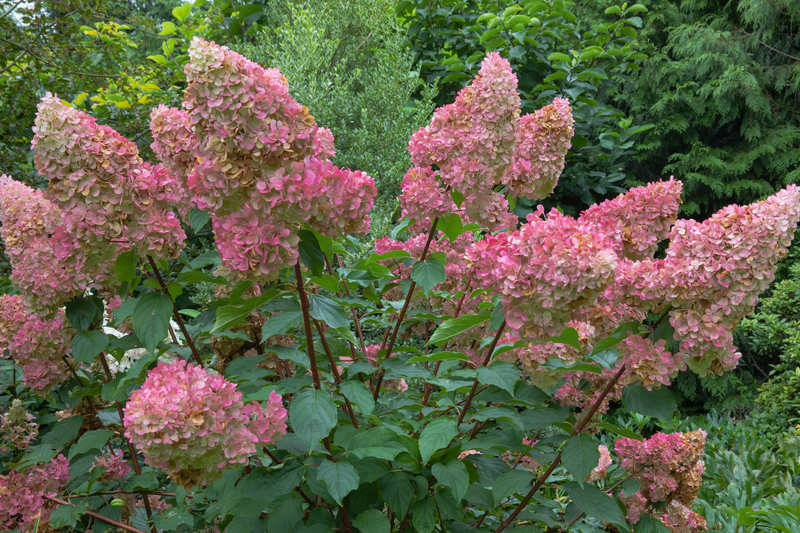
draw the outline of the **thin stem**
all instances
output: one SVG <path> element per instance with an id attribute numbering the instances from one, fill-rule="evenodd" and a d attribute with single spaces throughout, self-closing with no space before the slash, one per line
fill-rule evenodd
<path id="1" fill-rule="evenodd" d="M 136 475 L 141 475 L 141 469 L 135 449 L 130 440 L 125 437 L 129 452 Z M 105 352 L 101 352 L 98 357 L 99 358 L 108 382 L 109 382 L 113 379 L 107 362 Z M 121 424 L 124 426 L 124 414 L 120 401 L 115 401 L 115 404 Z M 146 495 L 143 499 L 145 509 L 148 519 L 152 517 L 152 512 L 149 499 Z M 153 526 L 153 530 L 155 533 L 155 526 Z"/>
<path id="2" fill-rule="evenodd" d="M 481 366 L 486 367 L 491 360 L 491 356 L 506 326 L 506 322 L 505 319 L 500 326 L 489 348 L 485 358 Z M 476 378 L 457 421 L 457 425 L 461 424 L 475 394 L 479 383 L 477 377 Z"/>
<path id="3" fill-rule="evenodd" d="M 147 532 L 112 519 L 95 512 L 87 510 L 83 514 L 112 525 L 118 528 L 134 533 L 147 533 Z M 56 497 L 50 496 L 44 496 L 49 500 L 61 505 L 74 505 L 74 504 Z M 146 497 L 144 501 L 147 501 Z"/>
<path id="4" fill-rule="evenodd" d="M 396 323 L 389 342 L 388 346 L 385 345 L 386 341 L 384 336 L 384 342 L 380 349 L 386 348 L 386 353 L 384 358 L 390 358 L 393 350 L 397 335 L 401 326 L 413 295 L 416 282 L 412 280 L 409 287 L 407 296 L 401 311 L 397 318 Z M 427 254 L 436 231 L 436 226 L 438 221 L 438 217 L 433 220 L 431 229 L 428 235 L 427 241 L 418 261 L 424 261 Z M 374 399 L 377 400 L 380 388 L 384 376 L 384 372 L 382 369 L 379 373 L 377 383 L 374 392 Z"/>
<path id="5" fill-rule="evenodd" d="M 170 299 L 173 305 L 173 314 L 175 319 L 191 350 L 193 356 L 198 365 L 202 368 L 204 367 L 201 357 L 196 347 L 193 339 L 188 332 L 174 300 L 169 292 L 165 283 L 152 256 L 147 255 L 148 260 L 161 287 L 163 291 Z"/>
<path id="6" fill-rule="evenodd" d="M 334 379 L 337 384 L 342 382 L 332 352 L 323 332 L 318 320 L 313 319 L 315 326 L 320 336 L 321 341 L 325 350 L 331 365 Z M 344 398 L 347 410 L 355 429 L 359 429 L 359 426 L 350 402 L 346 397 Z"/>
<path id="7" fill-rule="evenodd" d="M 315 389 L 320 389 L 321 385 L 314 351 L 313 340 L 313 334 L 311 329 L 310 306 L 304 289 L 303 278 L 299 258 L 295 266 L 297 288 L 301 303 L 301 307 L 303 315 L 305 331 L 307 340 L 307 348 L 310 361 L 313 382 Z"/>
<path id="8" fill-rule="evenodd" d="M 496 529 L 494 533 L 498 533 L 509 527 L 509 526 L 530 501 L 539 489 L 544 484 L 560 462 L 562 454 L 560 450 L 558 454 L 548 469 L 537 481 L 533 488 L 517 506 L 508 518 Z M 624 365 L 615 375 L 592 406 L 583 421 L 577 425 L 573 431 L 571 436 L 577 435 L 584 429 L 623 374 L 625 370 Z"/>
<path id="9" fill-rule="evenodd" d="M 359 338 L 360 344 L 362 351 L 365 351 L 365 344 L 363 335 L 360 323 L 360 321 L 354 308 L 351 307 L 351 311 L 354 319 L 357 333 Z M 349 297 L 350 295 L 349 287 L 346 279 L 344 285 L 345 294 Z M 344 266 L 341 258 L 338 254 L 334 254 L 341 269 Z M 330 267 L 330 263 L 328 263 L 329 270 L 332 275 L 332 270 Z M 327 262 L 327 256 L 326 259 Z"/>

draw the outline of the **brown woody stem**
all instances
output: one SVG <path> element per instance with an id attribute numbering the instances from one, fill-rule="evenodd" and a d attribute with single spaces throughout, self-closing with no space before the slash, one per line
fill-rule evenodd
<path id="1" fill-rule="evenodd" d="M 485 358 L 481 366 L 486 367 L 491 360 L 491 356 L 506 326 L 506 322 L 505 319 L 500 326 L 489 348 Z M 470 392 L 467 398 L 457 421 L 457 425 L 461 424 L 475 394 L 479 383 L 477 377 L 476 378 Z"/>
<path id="2" fill-rule="evenodd" d="M 299 258 L 295 266 L 295 272 L 297 284 L 297 288 L 301 303 L 301 307 L 303 315 L 305 331 L 307 340 L 307 348 L 310 361 L 313 382 L 315 389 L 320 389 L 321 385 L 313 345 L 313 335 L 311 327 L 310 308 L 308 299 L 303 284 L 303 277 Z"/>
<path id="3" fill-rule="evenodd" d="M 173 307 L 173 314 L 175 319 L 191 350 L 193 356 L 198 365 L 202 368 L 204 367 L 201 357 L 197 349 L 193 339 L 189 333 L 174 301 L 159 271 L 155 261 L 152 256 L 147 255 L 148 260 L 161 287 L 164 294 L 166 294 L 171 300 Z"/>
<path id="4" fill-rule="evenodd" d="M 118 528 L 134 533 L 147 533 L 147 532 L 112 519 L 95 512 L 87 510 L 83 514 L 112 525 Z M 56 497 L 48 496 L 44 496 L 49 500 L 61 505 L 74 505 L 69 502 Z M 144 501 L 147 501 L 146 496 Z"/>

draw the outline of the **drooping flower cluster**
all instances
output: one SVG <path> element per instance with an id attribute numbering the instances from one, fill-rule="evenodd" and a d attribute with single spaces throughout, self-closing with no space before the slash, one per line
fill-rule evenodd
<path id="1" fill-rule="evenodd" d="M 129 464 L 124 458 L 122 450 L 118 450 L 113 454 L 108 454 L 98 457 L 92 468 L 97 468 L 105 470 L 99 477 L 99 481 L 112 482 L 123 478 L 132 470 Z"/>
<path id="2" fill-rule="evenodd" d="M 71 353 L 71 341 L 74 330 L 66 325 L 63 310 L 48 318 L 27 314 L 20 296 L 0 295 L 0 356 L 7 349 L 12 359 L 24 369 L 24 383 L 39 395 L 44 395 L 59 383 L 69 378 L 63 358 Z"/>
<path id="3" fill-rule="evenodd" d="M 660 339 L 654 343 L 650 338 L 639 335 L 629 335 L 616 347 L 622 356 L 627 372 L 626 381 L 638 381 L 647 389 L 659 388 L 663 385 L 668 386 L 678 373 L 686 369 L 686 364 L 681 354 L 671 354 L 666 348 L 666 340 Z"/>
<path id="4" fill-rule="evenodd" d="M 108 126 L 98 124 L 95 119 L 76 109 L 70 107 L 49 93 L 39 104 L 34 129 L 33 145 L 37 171 L 50 181 L 45 196 L 61 208 L 66 231 L 87 258 L 82 268 L 100 285 L 113 281 L 113 263 L 119 253 L 133 246 L 158 258 L 176 257 L 182 248 L 185 236 L 172 210 L 176 196 L 181 196 L 174 177 L 162 167 L 155 168 L 143 163 L 135 145 Z M 157 194 L 162 195 L 162 203 L 153 196 Z"/>
<path id="5" fill-rule="evenodd" d="M 33 422 L 34 416 L 26 411 L 23 406 L 21 400 L 14 399 L 8 411 L 0 417 L 0 453 L 10 453 L 11 449 L 18 450 L 24 450 L 28 448 L 31 442 L 35 439 L 38 434 L 38 424 Z"/>
<path id="6" fill-rule="evenodd" d="M 634 523 L 638 522 L 648 503 L 667 502 L 666 514 L 659 517 L 667 524 L 683 524 L 682 529 L 672 530 L 690 533 L 704 531 L 705 521 L 690 509 L 700 487 L 705 466 L 702 458 L 704 454 L 706 433 L 701 429 L 692 432 L 667 434 L 659 433 L 648 439 L 642 441 L 626 438 L 616 439 L 615 451 L 620 460 L 620 466 L 632 473 L 636 473 L 636 477 L 640 484 L 639 492 L 632 494 L 623 494 L 622 499 L 628 507 L 628 518 Z"/>
<path id="7" fill-rule="evenodd" d="M 265 408 L 257 404 L 245 408 L 234 384 L 195 365 L 179 360 L 171 364 L 161 363 L 149 373 L 141 389 L 134 392 L 125 409 L 124 423 L 127 437 L 141 450 L 148 464 L 166 470 L 173 481 L 186 487 L 206 484 L 220 478 L 222 471 L 231 466 L 245 463 L 250 455 L 254 453 L 258 442 L 273 442 L 286 432 L 286 411 L 280 407 L 280 395 L 271 396 Z"/>
<path id="8" fill-rule="evenodd" d="M 23 530 L 38 519 L 42 522 L 46 522 L 49 518 L 52 510 L 58 505 L 45 498 L 56 496 L 61 488 L 70 480 L 69 467 L 69 462 L 62 454 L 49 462 L 30 466 L 21 472 L 11 471 L 6 475 L 0 475 L 0 528 L 6 531 L 17 529 Z"/>
<path id="9" fill-rule="evenodd" d="M 32 313 L 47 314 L 61 307 L 65 301 L 84 291 L 89 281 L 83 269 L 84 258 L 82 254 L 71 249 L 70 243 L 65 241 L 62 229 L 63 222 L 60 209 L 44 197 L 41 191 L 32 188 L 5 175 L 0 175 L 0 234 L 13 268 L 10 279 L 20 290 L 25 305 Z"/>
<path id="10" fill-rule="evenodd" d="M 341 233 L 366 233 L 369 228 L 369 212 L 377 192 L 372 179 L 359 171 L 340 169 L 324 159 L 333 155 L 333 138 L 330 131 L 318 128 L 308 110 L 289 96 L 287 79 L 274 69 L 265 69 L 226 48 L 196 37 L 190 45 L 185 107 L 195 136 L 196 163 L 188 174 L 188 184 L 199 207 L 214 214 L 214 229 L 223 264 L 241 279 L 273 280 L 281 269 L 292 265 L 298 258 L 298 224 L 304 222 L 325 235 L 334 236 Z M 157 117 L 175 121 L 169 128 L 188 138 L 189 127 L 181 114 L 161 112 Z M 166 147 L 171 143 L 166 133 L 161 144 Z M 165 133 L 168 127 L 158 126 Z"/>
<path id="11" fill-rule="evenodd" d="M 502 181 L 510 194 L 534 199 L 544 199 L 552 192 L 564 167 L 566 154 L 571 146 L 574 122 L 568 100 L 561 98 L 555 98 L 553 103 L 519 119 L 517 130 L 517 138 L 512 165 L 508 168 L 502 177 Z"/>
<path id="12" fill-rule="evenodd" d="M 150 129 L 154 140 L 151 144 L 151 148 L 163 164 L 179 177 L 181 183 L 185 189 L 186 178 L 196 162 L 196 155 L 197 141 L 189 115 L 182 109 L 171 108 L 162 104 L 152 110 L 150 114 Z"/>

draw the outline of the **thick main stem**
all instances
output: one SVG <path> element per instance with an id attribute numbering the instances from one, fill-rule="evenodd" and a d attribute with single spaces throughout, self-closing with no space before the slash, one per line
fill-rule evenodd
<path id="1" fill-rule="evenodd" d="M 332 352 L 326 338 L 318 321 L 314 318 L 314 323 L 331 365 L 334 379 L 337 384 L 341 382 L 341 378 L 338 371 Z M 358 430 L 359 426 L 350 401 L 345 397 L 345 403 L 348 413 L 355 428 Z"/>
<path id="2" fill-rule="evenodd" d="M 313 382 L 315 389 L 320 389 L 321 385 L 314 351 L 313 340 L 313 335 L 311 327 L 310 307 L 308 299 L 304 289 L 303 278 L 299 258 L 295 266 L 295 271 L 298 293 L 300 298 L 305 330 L 307 341 L 307 348 L 310 361 Z"/>
<path id="3" fill-rule="evenodd" d="M 193 339 L 187 329 L 176 305 L 164 281 L 152 256 L 147 255 L 148 260 L 161 287 L 163 292 L 170 298 L 173 306 L 173 315 L 185 339 L 191 350 L 193 356 L 198 365 L 203 368 L 203 364 L 202 359 L 196 347 Z"/>
<path id="4" fill-rule="evenodd" d="M 520 502 L 508 518 L 496 529 L 494 533 L 499 533 L 508 527 L 521 512 L 553 472 L 560 462 L 562 454 L 560 450 L 558 454 L 548 469 L 537 481 L 532 489 Z M 607 396 L 622 376 L 625 370 L 624 364 L 608 384 L 596 401 L 592 406 L 583 421 L 576 426 L 570 436 L 574 436 L 578 434 L 583 430 L 600 407 Z"/>

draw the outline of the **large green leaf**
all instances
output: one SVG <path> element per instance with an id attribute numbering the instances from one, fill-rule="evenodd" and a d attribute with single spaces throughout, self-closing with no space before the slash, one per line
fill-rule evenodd
<path id="1" fill-rule="evenodd" d="M 439 259 L 431 258 L 425 261 L 418 261 L 412 266 L 411 273 L 411 277 L 417 284 L 421 286 L 425 294 L 429 293 L 434 286 L 445 281 L 446 277 L 444 264 Z"/>
<path id="2" fill-rule="evenodd" d="M 516 382 L 519 378 L 519 372 L 516 366 L 508 362 L 495 362 L 489 367 L 478 367 L 477 372 L 478 382 L 485 385 L 494 385 L 504 390 L 513 395 Z"/>
<path id="3" fill-rule="evenodd" d="M 337 409 L 328 392 L 320 390 L 304 389 L 296 395 L 289 407 L 289 420 L 292 428 L 307 444 L 309 450 L 313 450 L 322 439 L 328 436 L 331 430 L 335 427 L 337 418 Z"/>
<path id="4" fill-rule="evenodd" d="M 359 381 L 351 380 L 349 381 L 343 381 L 340 385 L 340 392 L 351 402 L 357 405 L 361 410 L 362 414 L 367 415 L 372 414 L 375 404 L 372 393 L 367 388 L 364 384 Z"/>
<path id="5" fill-rule="evenodd" d="M 574 503 L 589 516 L 604 521 L 623 526 L 627 531 L 627 526 L 620 508 L 614 500 L 604 492 L 591 483 L 586 483 L 583 488 L 575 482 L 568 482 L 563 486 Z"/>
<path id="6" fill-rule="evenodd" d="M 390 533 L 390 524 L 387 516 L 378 510 L 370 509 L 360 513 L 351 523 L 363 533 Z"/>
<path id="7" fill-rule="evenodd" d="M 445 417 L 440 417 L 435 419 L 422 430 L 419 440 L 419 449 L 421 456 L 423 465 L 425 465 L 434 453 L 448 445 L 458 432 L 456 421 Z"/>
<path id="8" fill-rule="evenodd" d="M 49 519 L 49 523 L 51 527 L 58 529 L 62 527 L 74 527 L 78 519 L 88 508 L 88 503 L 78 500 L 74 504 L 66 505 L 62 505 L 56 508 L 51 514 Z"/>
<path id="9" fill-rule="evenodd" d="M 467 315 L 460 317 L 447 320 L 437 327 L 428 344 L 429 345 L 435 344 L 440 345 L 465 331 L 481 324 L 487 321 L 491 318 L 492 310 L 485 309 L 476 315 Z"/>
<path id="10" fill-rule="evenodd" d="M 170 318 L 172 314 L 173 306 L 172 301 L 169 296 L 155 292 L 150 292 L 140 297 L 136 303 L 132 317 L 133 326 L 136 334 L 140 341 L 149 352 L 154 353 L 156 345 L 167 337 Z"/>
<path id="11" fill-rule="evenodd" d="M 135 251 L 128 251 L 119 255 L 115 261 L 115 271 L 117 276 L 120 281 L 132 284 L 135 275 L 137 259 Z"/>
<path id="12" fill-rule="evenodd" d="M 294 533 L 299 530 L 302 526 L 303 509 L 301 500 L 288 497 L 277 503 L 268 520 L 267 529 L 270 533 Z M 252 531 L 254 524 L 247 528 L 247 531 Z M 225 529 L 226 533 L 230 528 Z"/>
<path id="13" fill-rule="evenodd" d="M 266 340 L 275 335 L 286 333 L 290 329 L 299 326 L 302 322 L 302 312 L 295 310 L 288 310 L 276 314 L 270 317 L 264 324 L 261 331 L 262 339 Z"/>
<path id="14" fill-rule="evenodd" d="M 78 454 L 87 452 L 93 450 L 102 450 L 103 447 L 114 434 L 112 430 L 105 429 L 89 430 L 83 435 L 81 437 L 78 442 L 70 448 L 68 456 L 70 460 Z"/>
<path id="15" fill-rule="evenodd" d="M 389 507 L 396 515 L 401 517 L 405 516 L 415 492 L 415 486 L 410 476 L 404 472 L 398 471 L 387 473 L 382 477 L 379 484 L 382 497 Z"/>
<path id="16" fill-rule="evenodd" d="M 627 386 L 623 391 L 623 405 L 626 410 L 649 416 L 656 417 L 665 422 L 669 423 L 677 407 L 675 402 L 668 390 L 666 388 L 656 389 L 649 391 L 638 383 L 634 383 Z"/>
<path id="17" fill-rule="evenodd" d="M 76 297 L 67 302 L 65 306 L 65 312 L 67 320 L 73 327 L 79 331 L 87 330 L 94 322 L 102 316 L 102 308 L 98 308 L 98 305 L 93 301 L 92 297 Z"/>
<path id="18" fill-rule="evenodd" d="M 72 356 L 77 361 L 89 365 L 93 363 L 96 357 L 108 348 L 109 342 L 108 336 L 102 331 L 95 330 L 93 331 L 81 331 L 73 338 L 72 345 Z"/>
<path id="19" fill-rule="evenodd" d="M 340 304 L 332 300 L 321 295 L 313 295 L 309 295 L 310 310 L 310 314 L 312 318 L 323 321 L 329 326 L 335 329 L 340 328 L 349 328 L 349 321 Z"/>
<path id="20" fill-rule="evenodd" d="M 569 438 L 564 445 L 562 451 L 562 462 L 567 469 L 573 476 L 578 484 L 583 487 L 585 479 L 598 464 L 600 457 L 600 453 L 596 441 L 589 435 L 582 433 Z"/>
<path id="21" fill-rule="evenodd" d="M 432 466 L 432 473 L 441 484 L 452 489 L 458 503 L 465 497 L 469 484 L 469 475 L 465 465 L 459 459 L 453 459 L 446 463 L 437 463 Z"/>
<path id="22" fill-rule="evenodd" d="M 492 491 L 495 506 L 499 505 L 503 500 L 510 496 L 518 493 L 524 490 L 527 492 L 527 488 L 535 479 L 531 473 L 520 470 L 512 470 L 501 475 L 493 482 Z"/>
<path id="23" fill-rule="evenodd" d="M 329 460 L 325 460 L 320 465 L 318 471 L 317 479 L 325 483 L 330 494 L 340 506 L 343 498 L 348 494 L 358 488 L 359 482 L 359 475 L 355 468 L 349 463 L 341 459 L 335 463 Z"/>
<path id="24" fill-rule="evenodd" d="M 419 501 L 416 502 L 413 509 L 412 520 L 412 524 L 418 533 L 432 533 L 435 528 L 435 521 L 436 505 L 434 499 L 428 496 Z"/>
<path id="25" fill-rule="evenodd" d="M 241 323 L 245 321 L 250 314 L 256 309 L 260 307 L 278 295 L 281 292 L 273 289 L 266 291 L 262 294 L 258 296 L 249 298 L 240 305 L 229 305 L 218 308 L 216 314 L 216 321 L 211 333 L 213 334 L 224 331 L 229 328 Z M 234 302 L 233 293 L 230 298 Z"/>

